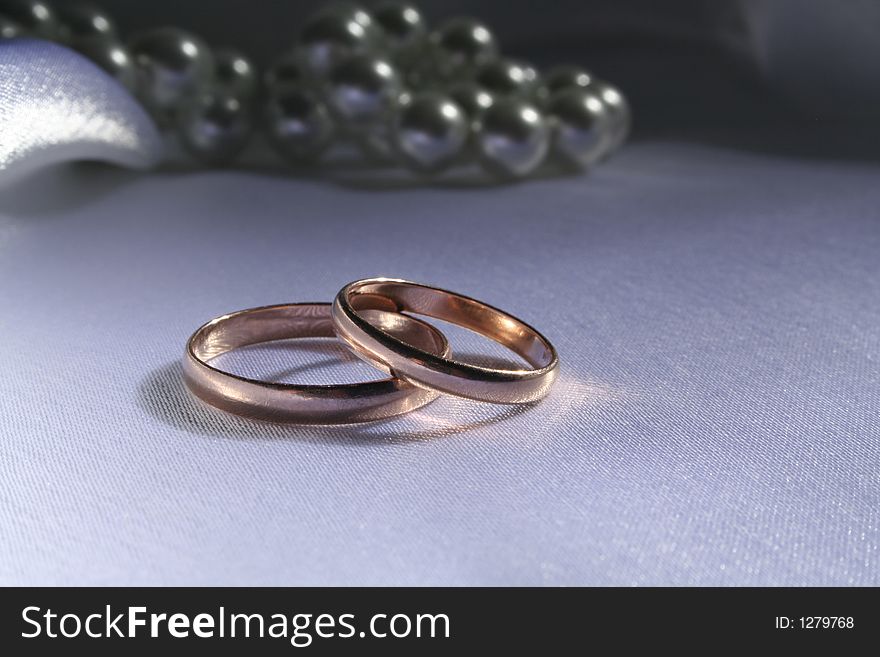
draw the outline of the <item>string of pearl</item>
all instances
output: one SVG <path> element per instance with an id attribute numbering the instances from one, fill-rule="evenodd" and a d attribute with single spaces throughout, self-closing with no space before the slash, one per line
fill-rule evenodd
<path id="1" fill-rule="evenodd" d="M 87 56 L 135 93 L 161 127 L 175 131 L 184 147 L 199 161 L 213 165 L 230 164 L 244 149 L 255 130 L 261 129 L 276 152 L 289 164 L 300 167 L 317 161 L 337 142 L 355 143 L 370 159 L 401 164 L 420 174 L 434 174 L 477 159 L 487 171 L 504 178 L 525 178 L 549 159 L 582 170 L 593 166 L 618 149 L 627 138 L 632 120 L 628 102 L 618 89 L 577 66 L 558 66 L 541 74 L 529 64 L 504 57 L 492 32 L 475 18 L 452 18 L 430 31 L 420 11 L 412 3 L 383 3 L 369 11 L 346 2 L 323 8 L 304 22 L 295 46 L 259 75 L 251 59 L 232 48 L 211 49 L 201 38 L 173 26 L 148 30 L 123 43 L 110 17 L 93 4 L 63 2 L 54 7 L 44 0 L 0 0 L 0 37 L 33 36 L 61 41 Z"/>

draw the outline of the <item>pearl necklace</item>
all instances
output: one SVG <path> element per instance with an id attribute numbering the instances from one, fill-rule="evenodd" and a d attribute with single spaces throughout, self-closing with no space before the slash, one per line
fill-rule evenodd
<path id="1" fill-rule="evenodd" d="M 232 49 L 211 50 L 203 40 L 180 29 L 167 27 L 142 32 L 123 44 L 111 19 L 95 6 L 65 2 L 54 8 L 42 0 L 0 0 L 0 38 L 30 35 L 62 41 L 94 61 L 131 90 L 163 128 L 175 131 L 186 150 L 204 164 L 229 165 L 242 151 L 257 128 L 262 131 L 276 152 L 289 164 L 301 167 L 318 161 L 335 143 L 355 143 L 368 158 L 402 164 L 417 173 L 435 174 L 476 159 L 490 172 L 506 179 L 527 177 L 547 160 L 584 170 L 606 158 L 626 141 L 632 114 L 620 90 L 576 66 L 555 67 L 540 75 L 531 65 L 502 57 L 495 37 L 485 25 L 471 18 L 454 18 L 429 31 L 418 8 L 406 3 L 385 3 L 370 11 L 345 3 L 322 9 L 305 21 L 295 46 L 259 75 L 251 59 Z"/>

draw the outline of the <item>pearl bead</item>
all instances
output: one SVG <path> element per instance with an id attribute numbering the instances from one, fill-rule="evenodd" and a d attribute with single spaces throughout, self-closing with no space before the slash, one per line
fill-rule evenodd
<path id="1" fill-rule="evenodd" d="M 270 143 L 279 154 L 288 161 L 294 164 L 317 159 L 329 146 L 334 136 L 335 130 L 328 110 L 315 94 L 303 88 L 287 86 L 278 89 L 268 97 L 264 109 L 264 127 Z"/>
<path id="2" fill-rule="evenodd" d="M 83 43 L 78 47 L 78 51 L 87 57 L 130 90 L 134 91 L 137 83 L 136 73 L 133 61 L 127 49 L 115 40 L 110 39 L 105 41 L 99 40 L 89 40 Z"/>
<path id="3" fill-rule="evenodd" d="M 595 78 L 587 71 L 579 67 L 571 65 L 564 65 L 554 67 L 548 70 L 543 77 L 543 85 L 547 90 L 551 94 L 557 91 L 570 88 L 588 88 L 595 82 Z"/>
<path id="4" fill-rule="evenodd" d="M 523 100 L 512 98 L 499 99 L 484 112 L 476 133 L 476 143 L 480 157 L 487 169 L 505 177 L 523 177 L 535 170 L 545 158 L 550 144 L 550 126 L 537 108 Z"/>
<path id="5" fill-rule="evenodd" d="M 110 17 L 96 6 L 90 3 L 62 2 L 57 4 L 55 10 L 60 22 L 59 32 L 63 41 L 77 48 L 95 41 L 117 41 L 117 30 Z"/>
<path id="6" fill-rule="evenodd" d="M 501 59 L 486 63 L 479 68 L 474 77 L 476 82 L 482 87 L 493 94 L 502 95 L 526 95 L 531 93 L 535 88 L 538 78 L 537 70 L 530 65 L 510 60 Z"/>
<path id="7" fill-rule="evenodd" d="M 549 100 L 546 110 L 555 120 L 555 126 L 553 142 L 553 153 L 570 165 L 581 168 L 586 168 L 596 163 L 606 153 L 611 141 L 611 119 L 604 103 L 595 93 L 577 88 L 568 88 L 555 93 Z"/>
<path id="8" fill-rule="evenodd" d="M 58 36 L 59 24 L 55 13 L 49 4 L 40 0 L 0 0 L 0 14 L 16 24 L 22 29 L 21 35 L 27 34 L 46 39 L 53 39 Z"/>
<path id="9" fill-rule="evenodd" d="M 331 111 L 341 120 L 353 126 L 363 126 L 380 119 L 400 97 L 403 89 L 400 77 L 395 69 L 387 60 L 369 56 L 354 56 L 335 66 L 329 75 L 326 85 L 326 98 Z"/>
<path id="10" fill-rule="evenodd" d="M 621 92 L 615 87 L 605 82 L 598 82 L 596 92 L 604 103 L 611 119 L 611 137 L 609 151 L 615 150 L 625 142 L 630 132 L 632 119 L 631 110 L 628 102 Z"/>
<path id="11" fill-rule="evenodd" d="M 343 60 L 353 55 L 369 53 L 376 49 L 377 31 L 368 14 L 362 10 L 344 11 L 338 9 L 321 11 L 307 21 L 301 33 L 298 48 L 299 58 L 305 69 L 312 77 L 319 78 L 325 75 L 335 66 Z"/>
<path id="12" fill-rule="evenodd" d="M 226 164 L 233 160 L 245 147 L 252 131 L 249 109 L 243 101 L 236 97 L 220 91 L 205 92 L 183 108 L 177 118 L 177 130 L 182 144 L 197 159 L 208 164 Z"/>
<path id="13" fill-rule="evenodd" d="M 413 5 L 406 3 L 391 2 L 382 4 L 373 10 L 373 17 L 377 25 L 381 30 L 387 45 L 396 50 L 409 47 L 420 42 L 426 33 L 426 24 L 419 10 Z"/>
<path id="14" fill-rule="evenodd" d="M 296 53 L 288 53 L 278 59 L 266 69 L 262 77 L 262 81 L 266 92 L 270 94 L 290 86 L 303 86 L 306 82 L 306 75 Z"/>
<path id="15" fill-rule="evenodd" d="M 494 96 L 482 87 L 472 82 L 462 82 L 453 85 L 448 88 L 447 92 L 451 99 L 455 101 L 470 119 L 478 119 L 494 102 Z"/>
<path id="16" fill-rule="evenodd" d="M 392 138 L 395 149 L 409 166 L 418 172 L 429 173 L 437 172 L 450 166 L 461 154 L 469 138 L 469 122 L 463 110 L 449 98 L 438 93 L 424 92 L 413 97 L 411 101 L 399 108 L 393 123 Z"/>
<path id="17" fill-rule="evenodd" d="M 0 15 L 0 39 L 10 39 L 18 37 L 22 35 L 22 29 L 18 24 Z"/>
<path id="18" fill-rule="evenodd" d="M 215 86 L 227 93 L 245 100 L 253 98 L 257 90 L 257 76 L 254 64 L 248 58 L 238 51 L 233 49 L 222 49 L 214 51 L 215 69 Z"/>
<path id="19" fill-rule="evenodd" d="M 469 66 L 473 67 L 481 65 L 495 58 L 498 53 L 498 46 L 494 36 L 486 26 L 474 19 L 462 17 L 452 19 L 444 24 L 435 32 L 431 36 L 431 40 L 440 57 L 439 66 L 444 75 L 451 75 Z"/>
<path id="20" fill-rule="evenodd" d="M 355 20 L 366 28 L 371 29 L 375 28 L 372 15 L 362 6 L 356 3 L 350 2 L 331 2 L 320 9 L 318 13 L 323 14 L 332 14 L 349 17 Z"/>
<path id="21" fill-rule="evenodd" d="M 203 89 L 212 80 L 214 72 L 213 58 L 207 46 L 200 38 L 175 28 L 160 28 L 140 34 L 133 39 L 129 45 L 137 74 L 139 94 L 147 107 L 161 118 L 166 118 L 177 107 Z"/>
<path id="22" fill-rule="evenodd" d="M 548 69 L 535 89 L 533 94 L 535 99 L 541 106 L 545 105 L 556 92 L 568 89 L 587 89 L 595 85 L 596 80 L 592 74 L 582 68 L 571 65 L 561 65 Z"/>

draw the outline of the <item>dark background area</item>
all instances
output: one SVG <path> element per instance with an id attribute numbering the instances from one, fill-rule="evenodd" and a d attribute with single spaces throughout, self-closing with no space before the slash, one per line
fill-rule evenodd
<path id="1" fill-rule="evenodd" d="M 880 131 L 876 126 L 880 108 L 880 3 L 869 0 L 674 0 L 551 0 L 543 2 L 520 0 L 445 1 L 427 0 L 417 3 L 432 26 L 454 15 L 472 15 L 485 21 L 498 36 L 505 53 L 533 61 L 540 66 L 566 62 L 578 63 L 621 86 L 635 107 L 635 139 L 671 138 L 807 156 L 875 158 L 880 154 Z M 263 65 L 291 46 L 308 14 L 328 2 L 269 0 L 214 0 L 210 2 L 159 0 L 139 4 L 124 0 L 105 0 L 101 3 L 117 20 L 125 36 L 145 28 L 172 24 L 191 30 L 215 45 L 238 46 Z M 376 2 L 361 2 L 367 9 Z"/>

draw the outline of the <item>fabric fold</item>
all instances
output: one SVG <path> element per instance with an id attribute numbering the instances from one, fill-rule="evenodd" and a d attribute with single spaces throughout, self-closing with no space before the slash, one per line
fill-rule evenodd
<path id="1" fill-rule="evenodd" d="M 70 160 L 96 160 L 134 168 L 149 168 L 159 162 L 163 151 L 163 143 L 155 124 L 129 91 L 92 62 L 72 50 L 50 42 L 28 39 L 0 41 L 0 186 L 43 167 Z"/>

